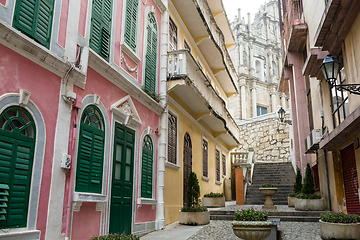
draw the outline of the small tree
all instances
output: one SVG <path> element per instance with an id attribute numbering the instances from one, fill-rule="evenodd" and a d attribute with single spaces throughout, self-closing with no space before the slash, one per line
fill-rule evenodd
<path id="1" fill-rule="evenodd" d="M 189 177 L 187 181 L 187 188 L 186 195 L 187 203 L 188 207 L 192 208 L 197 206 L 199 205 L 200 189 L 200 188 L 196 173 L 195 173 L 191 171 Z"/>
<path id="2" fill-rule="evenodd" d="M 301 171 L 299 167 L 297 167 L 297 170 L 295 182 L 293 188 L 293 192 L 299 194 L 301 192 L 302 186 L 302 178 Z"/>
<path id="3" fill-rule="evenodd" d="M 315 193 L 314 185 L 314 181 L 311 168 L 309 163 L 307 163 L 306 171 L 305 173 L 304 182 L 301 191 L 304 194 L 311 194 Z"/>

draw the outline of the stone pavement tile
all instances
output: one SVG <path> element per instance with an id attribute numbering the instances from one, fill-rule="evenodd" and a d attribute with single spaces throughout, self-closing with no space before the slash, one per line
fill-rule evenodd
<path id="1" fill-rule="evenodd" d="M 280 234 L 279 240 L 321 240 L 320 236 L 319 223 L 309 222 L 280 222 L 280 224 L 278 227 L 278 237 Z M 219 220 L 212 220 L 210 224 L 205 226 L 192 236 L 187 239 L 190 240 L 216 240 L 220 239 L 225 240 L 240 240 L 234 234 L 231 227 L 231 221 Z"/>
<path id="2" fill-rule="evenodd" d="M 173 240 L 185 240 L 187 239 L 202 228 L 205 226 L 194 226 L 180 225 L 178 221 L 176 222 L 175 222 L 165 226 L 165 229 L 152 232 L 141 237 L 141 240 L 158 240 L 162 239 Z"/>

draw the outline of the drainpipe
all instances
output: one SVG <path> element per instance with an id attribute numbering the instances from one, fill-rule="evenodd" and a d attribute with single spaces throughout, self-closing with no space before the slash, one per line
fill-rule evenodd
<path id="1" fill-rule="evenodd" d="M 158 171 L 157 196 L 156 225 L 156 230 L 163 229 L 165 224 L 164 211 L 164 184 L 165 172 L 166 150 L 167 115 L 167 108 L 166 110 L 167 103 L 167 66 L 168 30 L 169 15 L 168 8 L 168 0 L 162 0 L 165 7 L 166 5 L 166 10 L 162 13 L 161 22 L 160 54 L 160 83 L 159 90 L 160 100 L 160 104 L 165 110 L 160 116 L 159 129 L 159 148 L 158 165 L 157 163 Z"/>
<path id="2" fill-rule="evenodd" d="M 77 121 L 78 109 L 74 105 L 72 109 L 71 121 L 70 142 L 69 141 L 68 151 L 71 156 L 71 160 L 72 159 L 70 168 L 67 172 L 68 184 L 68 189 L 66 209 L 66 215 L 65 236 L 65 240 L 69 240 L 70 238 L 70 230 L 72 203 L 72 197 L 73 177 L 74 173 L 73 172 L 74 166 L 75 150 L 76 136 L 77 130 L 76 125 L 77 127 Z"/>

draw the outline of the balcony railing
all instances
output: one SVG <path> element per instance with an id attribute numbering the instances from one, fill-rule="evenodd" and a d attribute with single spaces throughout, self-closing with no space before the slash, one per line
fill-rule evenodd
<path id="1" fill-rule="evenodd" d="M 224 100 L 219 94 L 214 85 L 212 85 L 211 80 L 207 78 L 202 69 L 195 60 L 188 50 L 175 50 L 177 51 L 168 52 L 168 81 L 186 77 L 191 80 L 192 83 L 196 88 L 207 104 L 214 110 L 216 114 L 222 117 L 226 122 L 226 126 L 237 139 L 239 135 L 239 130 L 234 120 L 228 111 Z"/>

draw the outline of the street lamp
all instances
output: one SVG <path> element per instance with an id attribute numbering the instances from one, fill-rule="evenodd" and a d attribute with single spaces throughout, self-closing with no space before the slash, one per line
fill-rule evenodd
<path id="1" fill-rule="evenodd" d="M 290 124 L 288 125 L 292 125 L 292 121 L 290 120 L 284 120 L 285 116 L 285 111 L 281 106 L 280 109 L 278 111 L 278 116 L 280 120 L 280 122 Z"/>
<path id="2" fill-rule="evenodd" d="M 336 80 L 340 69 L 340 64 L 335 58 L 335 57 L 330 54 L 329 53 L 320 66 L 320 68 L 326 80 L 329 84 L 331 88 L 335 86 L 336 90 L 340 91 L 341 90 L 345 90 L 351 93 L 355 94 L 360 95 L 360 84 L 343 84 L 341 80 L 339 84 L 336 84 Z"/>
<path id="3" fill-rule="evenodd" d="M 339 70 L 340 63 L 330 54 L 328 54 L 326 58 L 325 58 L 323 62 L 320 66 L 320 68 L 326 80 L 330 85 L 332 87 L 336 81 Z"/>

